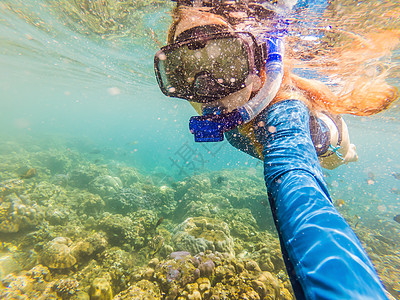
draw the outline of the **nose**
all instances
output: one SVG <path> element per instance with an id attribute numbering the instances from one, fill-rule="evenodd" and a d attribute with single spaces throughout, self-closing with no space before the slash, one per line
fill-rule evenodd
<path id="1" fill-rule="evenodd" d="M 195 79 L 193 85 L 193 90 L 196 95 L 201 96 L 206 96 L 214 98 L 213 100 L 218 99 L 224 96 L 225 96 L 226 91 L 226 87 L 225 87 L 213 76 L 208 72 L 207 71 L 203 71 L 196 74 Z M 204 101 L 207 102 L 209 101 Z"/>

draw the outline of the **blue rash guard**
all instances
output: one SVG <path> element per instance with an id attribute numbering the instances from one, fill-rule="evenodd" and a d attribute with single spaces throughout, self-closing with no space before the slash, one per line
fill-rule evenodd
<path id="1" fill-rule="evenodd" d="M 275 104 L 262 112 L 256 119 L 256 124 L 266 124 L 256 130 L 256 137 L 263 146 L 264 166 L 264 172 L 268 195 L 275 222 L 280 238 L 284 259 L 292 284 L 297 299 L 388 299 L 384 289 L 372 264 L 357 237 L 348 224 L 334 207 L 330 198 L 323 175 L 310 134 L 309 123 L 309 112 L 307 108 L 302 102 L 295 100 L 287 100 Z"/>

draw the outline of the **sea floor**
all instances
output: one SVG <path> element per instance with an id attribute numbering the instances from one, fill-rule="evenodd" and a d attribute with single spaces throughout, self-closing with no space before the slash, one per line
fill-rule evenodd
<path id="1" fill-rule="evenodd" d="M 25 142 L 3 139 L 0 144 L 0 298 L 7 299 L 295 299 L 282 259 L 278 239 L 270 212 L 261 170 L 251 168 L 203 172 L 177 181 L 165 172 L 146 173 L 135 168 L 106 157 L 97 148 L 87 152 L 78 151 L 62 142 Z M 400 263 L 399 240 L 390 236 L 393 225 L 372 226 L 370 222 L 354 217 L 343 202 L 336 200 L 335 205 L 352 226 L 372 260 L 386 288 L 395 299 L 400 299 Z"/>

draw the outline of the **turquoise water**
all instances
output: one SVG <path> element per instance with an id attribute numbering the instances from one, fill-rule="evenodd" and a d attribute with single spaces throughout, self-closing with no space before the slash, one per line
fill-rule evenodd
<path id="1" fill-rule="evenodd" d="M 0 170 L 0 181 L 9 179 L 11 165 L 18 160 L 18 167 L 23 164 L 30 165 L 31 153 L 55 149 L 79 154 L 82 158 L 96 165 L 126 166 L 136 168 L 144 176 L 162 174 L 183 181 L 188 176 L 205 173 L 212 177 L 212 171 L 229 170 L 233 175 L 238 168 L 250 176 L 257 175 L 261 181 L 253 181 L 262 185 L 262 168 L 258 161 L 237 151 L 226 142 L 213 144 L 195 144 L 188 128 L 188 119 L 195 114 L 190 105 L 184 101 L 165 97 L 159 90 L 153 74 L 153 55 L 166 40 L 166 34 L 171 18 L 168 13 L 173 4 L 154 1 L 135 3 L 127 17 L 113 16 L 116 24 L 104 22 L 100 26 L 90 18 L 90 13 L 83 15 L 71 8 L 71 4 L 85 1 L 68 1 L 64 4 L 57 1 L 14 1 L 0 1 L 0 153 L 4 159 L 1 164 L 8 171 Z M 357 146 L 359 161 L 325 173 L 332 199 L 343 199 L 345 204 L 342 211 L 355 227 L 358 222 L 367 229 L 378 230 L 379 234 L 390 240 L 393 253 L 400 254 L 400 224 L 393 220 L 394 216 L 400 214 L 400 182 L 392 173 L 400 173 L 400 105 L 397 100 L 388 110 L 373 117 L 345 116 L 352 142 Z M 400 49 L 395 49 L 391 56 L 393 67 L 400 63 Z M 393 72 L 389 81 L 400 88 L 399 71 Z M 399 300 L 400 289 L 395 295 Z M 93 4 L 102 1 L 86 1 Z M 10 237 L 0 236 L 5 241 Z M 23 152 L 27 158 L 24 162 Z"/>
<path id="2" fill-rule="evenodd" d="M 2 4 L 1 51 L 1 98 L 5 113 L 1 119 L 2 133 L 17 136 L 22 134 L 37 135 L 47 134 L 64 135 L 82 140 L 89 147 L 108 150 L 116 155 L 120 152 L 128 156 L 121 158 L 127 162 L 135 162 L 147 170 L 152 170 L 157 167 L 170 168 L 170 158 L 186 143 L 190 142 L 193 149 L 202 153 L 204 162 L 213 159 L 213 163 L 201 163 L 198 167 L 220 168 L 227 165 L 241 165 L 250 161 L 244 156 L 232 151 L 225 150 L 215 159 L 200 145 L 192 143 L 193 139 L 188 130 L 188 120 L 194 112 L 188 103 L 174 99 L 168 99 L 161 94 L 155 81 L 152 65 L 153 57 L 159 46 L 153 39 L 151 32 L 163 43 L 166 39 L 165 35 L 170 19 L 166 12 L 168 5 L 154 5 L 146 8 L 139 17 L 131 22 L 136 22 L 134 30 L 143 30 L 138 32 L 127 32 L 105 35 L 91 32 L 87 34 L 66 24 L 71 21 L 68 14 L 45 6 L 56 2 L 36 1 L 29 4 L 13 2 L 12 8 L 24 10 L 21 14 L 29 12 L 39 25 L 27 23 L 22 17 Z M 219 149 L 220 145 L 214 145 L 210 147 Z M 158 12 L 150 12 L 154 6 Z M 230 148 L 225 144 L 224 149 Z"/>
<path id="3" fill-rule="evenodd" d="M 172 5 L 166 3 L 150 3 L 142 8 L 138 14 L 131 17 L 126 22 L 132 26 L 133 30 L 110 31 L 104 34 L 91 31 L 85 26 L 78 26 L 66 9 L 52 1 L 6 1 L 1 4 L 1 30 L 0 83 L 2 107 L 2 116 L 0 120 L 1 134 L 8 138 L 53 136 L 69 140 L 80 152 L 98 150 L 109 157 L 140 168 L 147 172 L 172 169 L 175 175 L 183 172 L 189 174 L 200 169 L 220 169 L 226 167 L 257 166 L 257 161 L 237 151 L 225 142 L 220 144 L 195 144 L 188 128 L 188 119 L 195 113 L 186 101 L 164 97 L 159 90 L 154 78 L 152 64 L 154 54 L 166 39 L 166 32 L 171 19 L 168 13 Z M 347 117 L 352 141 L 356 144 L 360 159 L 356 164 L 339 168 L 332 176 L 357 179 L 354 185 L 361 185 L 369 171 L 383 177 L 373 187 L 378 197 L 391 202 L 398 200 L 397 195 L 386 192 L 393 187 L 399 189 L 398 183 L 389 173 L 400 171 L 400 161 L 399 157 L 400 141 L 397 137 L 400 126 L 398 122 L 399 105 L 395 103 L 389 110 L 371 118 Z M 181 169 L 184 157 L 193 159 L 197 154 L 201 155 L 189 166 Z M 179 167 L 171 161 L 180 161 Z"/>

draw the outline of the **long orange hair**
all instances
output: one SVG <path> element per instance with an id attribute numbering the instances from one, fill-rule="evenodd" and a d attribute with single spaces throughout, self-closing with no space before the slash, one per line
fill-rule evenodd
<path id="1" fill-rule="evenodd" d="M 290 77 L 293 84 L 303 91 L 309 100 L 312 107 L 316 109 L 323 109 L 335 114 L 350 114 L 362 116 L 372 115 L 380 112 L 388 108 L 395 100 L 399 98 L 399 93 L 397 88 L 388 84 L 386 80 L 389 74 L 389 67 L 379 60 L 384 57 L 390 57 L 392 51 L 399 45 L 400 39 L 400 30 L 383 30 L 373 33 L 367 33 L 363 36 L 352 34 L 347 32 L 342 33 L 348 37 L 344 44 L 325 52 L 323 59 L 317 59 L 309 68 L 315 67 L 323 73 L 328 74 L 333 78 L 338 78 L 341 82 L 340 86 L 335 93 L 325 84 L 320 81 L 307 79 L 291 74 Z M 320 62 L 320 66 L 315 66 Z"/>
<path id="2" fill-rule="evenodd" d="M 293 74 L 288 66 L 293 65 L 305 66 L 289 49 L 286 54 L 289 58 L 285 68 L 285 77 L 283 85 L 290 85 L 302 93 L 303 97 L 309 107 L 314 110 L 324 110 L 336 114 L 351 114 L 361 116 L 366 116 L 378 113 L 388 108 L 399 96 L 398 89 L 386 83 L 387 72 L 383 71 L 378 74 L 370 73 L 363 61 L 379 61 L 380 57 L 389 55 L 392 50 L 400 44 L 400 30 L 383 30 L 372 34 L 367 34 L 363 36 L 348 33 L 344 43 L 323 53 L 323 58 L 316 58 L 313 63 L 307 63 L 309 68 L 318 67 L 320 72 L 342 79 L 341 88 L 336 88 L 335 92 L 326 84 L 320 81 L 308 79 Z M 191 18 L 194 22 L 200 18 L 216 18 L 222 22 L 229 24 L 227 19 L 219 15 L 213 15 L 205 9 L 181 7 L 173 10 L 173 22 L 168 33 L 168 43 L 173 43 L 176 28 L 182 20 Z M 234 28 L 239 27 L 235 24 Z"/>

